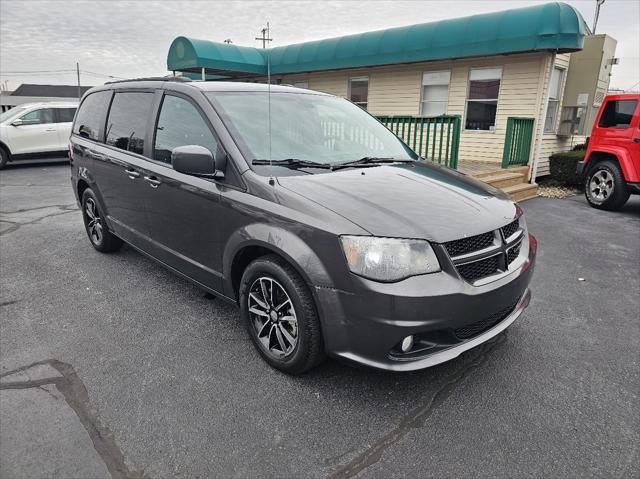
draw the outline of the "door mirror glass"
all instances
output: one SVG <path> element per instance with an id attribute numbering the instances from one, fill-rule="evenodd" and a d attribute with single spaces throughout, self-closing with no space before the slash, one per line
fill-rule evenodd
<path id="1" fill-rule="evenodd" d="M 171 162 L 173 169 L 179 172 L 195 176 L 220 179 L 224 177 L 224 172 L 216 169 L 216 162 L 212 153 L 207 148 L 197 145 L 187 145 L 174 148 L 171 153 Z"/>

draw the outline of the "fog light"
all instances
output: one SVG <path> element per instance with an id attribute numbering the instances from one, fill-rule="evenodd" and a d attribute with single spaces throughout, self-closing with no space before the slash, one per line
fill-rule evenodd
<path id="1" fill-rule="evenodd" d="M 407 352 L 412 348 L 414 343 L 414 339 L 412 335 L 411 335 L 404 338 L 401 344 L 401 348 L 402 352 Z"/>

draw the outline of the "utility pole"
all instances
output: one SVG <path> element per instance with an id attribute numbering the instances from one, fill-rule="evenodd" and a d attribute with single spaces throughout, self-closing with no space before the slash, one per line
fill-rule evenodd
<path id="1" fill-rule="evenodd" d="M 592 34 L 596 35 L 596 29 L 600 11 L 602 4 L 604 4 L 605 0 L 596 0 L 596 9 L 595 13 L 593 26 L 592 30 Z"/>
<path id="2" fill-rule="evenodd" d="M 266 42 L 269 42 L 273 40 L 272 38 L 269 38 L 269 22 L 267 22 L 266 27 L 262 29 L 261 28 L 262 37 L 256 37 L 255 40 L 261 40 L 263 49 L 266 48 Z"/>
<path id="3" fill-rule="evenodd" d="M 77 79 L 77 92 L 78 100 L 82 99 L 81 98 L 81 90 L 80 75 L 79 64 L 77 61 L 76 65 Z"/>

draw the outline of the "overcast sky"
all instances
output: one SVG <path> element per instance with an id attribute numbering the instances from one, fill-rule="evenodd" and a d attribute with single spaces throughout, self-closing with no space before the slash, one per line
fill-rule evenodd
<path id="1" fill-rule="evenodd" d="M 75 72 L 21 74 L 14 72 L 75 69 L 76 60 L 84 71 L 126 78 L 166 74 L 166 55 L 172 40 L 180 35 L 219 41 L 229 38 L 238 45 L 260 46 L 254 39 L 267 20 L 271 23 L 274 46 L 368 31 L 513 8 L 547 2 L 535 0 L 357 1 L 248 1 L 230 2 L 219 0 L 181 2 L 176 0 L 154 1 L 128 1 L 0 0 L 0 82 L 8 81 L 9 90 L 23 83 L 76 84 Z M 640 80 L 640 0 L 607 0 L 602 8 L 597 33 L 607 33 L 618 40 L 616 55 L 622 63 L 614 67 L 611 87 L 629 89 Z M 565 0 L 580 11 L 588 24 L 592 25 L 596 0 Z M 102 84 L 106 78 L 82 74 L 82 85 Z"/>

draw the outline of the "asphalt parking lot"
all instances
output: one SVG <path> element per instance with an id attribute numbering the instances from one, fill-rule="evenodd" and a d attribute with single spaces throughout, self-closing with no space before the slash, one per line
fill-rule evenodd
<path id="1" fill-rule="evenodd" d="M 531 307 L 506 333 L 448 363 L 416 373 L 394 374 L 356 368 L 332 360 L 303 377 L 289 377 L 269 368 L 253 349 L 233 307 L 206 297 L 204 293 L 127 247 L 112 255 L 97 254 L 87 240 L 70 186 L 68 164 L 11 167 L 0 172 L 0 471 L 3 478 L 30 477 L 90 478 L 95 477 L 199 478 L 212 477 L 399 477 L 636 477 L 640 466 L 640 197 L 633 198 L 621 212 L 600 212 L 587 206 L 582 196 L 561 200 L 539 198 L 523 203 L 529 226 L 540 242 Z"/>

